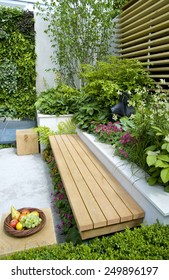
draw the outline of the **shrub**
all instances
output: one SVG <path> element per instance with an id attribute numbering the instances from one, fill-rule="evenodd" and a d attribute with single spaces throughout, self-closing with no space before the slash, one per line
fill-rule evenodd
<path id="1" fill-rule="evenodd" d="M 77 111 L 78 107 L 78 103 L 80 96 L 80 92 L 77 90 L 65 84 L 61 83 L 59 83 L 57 87 L 48 89 L 40 93 L 37 100 L 35 104 L 37 109 L 40 113 L 47 114 L 57 115 L 72 114 Z"/>
<path id="2" fill-rule="evenodd" d="M 91 122 L 95 120 L 95 124 L 104 123 L 104 124 L 112 119 L 111 107 L 119 102 L 119 98 L 123 92 L 128 92 L 131 100 L 134 99 L 135 105 L 136 107 L 139 103 L 141 99 L 146 100 L 148 92 L 142 90 L 143 86 L 148 87 L 154 83 L 142 66 L 141 62 L 135 59 L 121 59 L 117 57 L 112 56 L 110 57 L 106 57 L 104 61 L 97 61 L 96 65 L 94 66 L 87 64 L 82 66 L 81 77 L 84 81 L 85 85 L 81 90 L 85 93 L 85 97 L 79 109 L 74 116 L 74 119 L 77 125 L 82 129 L 88 130 L 88 132 L 91 132 Z"/>
<path id="3" fill-rule="evenodd" d="M 157 223 L 152 225 L 142 226 L 139 228 L 135 228 L 131 230 L 127 228 L 124 232 L 116 233 L 110 236 L 103 237 L 99 238 L 95 238 L 84 243 L 75 246 L 71 243 L 65 243 L 58 245 L 49 246 L 38 248 L 31 249 L 23 252 L 18 252 L 13 254 L 9 256 L 1 257 L 1 259 L 12 260 L 169 260 L 169 244 L 168 240 L 169 230 L 169 225 L 162 225 Z"/>

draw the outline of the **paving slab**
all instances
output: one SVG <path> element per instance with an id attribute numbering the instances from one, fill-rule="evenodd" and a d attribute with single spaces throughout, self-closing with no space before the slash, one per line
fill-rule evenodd
<path id="1" fill-rule="evenodd" d="M 58 243 L 64 242 L 64 237 L 57 230 L 56 225 L 60 223 L 59 217 L 51 202 L 52 200 L 51 194 L 53 190 L 52 181 L 49 173 L 49 169 L 46 163 L 42 158 L 41 154 L 21 155 L 17 155 L 16 148 L 7 148 L 5 149 L 0 149 L 0 218 L 1 220 L 4 213 L 9 213 L 12 205 L 17 209 L 21 208 L 30 207 L 42 209 L 43 208 L 51 208 L 55 227 L 56 238 Z"/>
<path id="2" fill-rule="evenodd" d="M 38 232 L 32 235 L 25 237 L 20 238 L 11 236 L 7 234 L 4 231 L 3 227 L 3 223 L 5 219 L 8 215 L 10 213 L 3 214 L 2 217 L 2 221 L 0 227 L 0 256 L 11 254 L 15 252 L 22 251 L 32 248 L 35 248 L 48 245 L 52 245 L 57 243 L 55 233 L 54 225 L 53 220 L 52 213 L 50 208 L 42 208 L 41 210 L 43 211 L 46 217 L 46 223 L 44 227 Z"/>

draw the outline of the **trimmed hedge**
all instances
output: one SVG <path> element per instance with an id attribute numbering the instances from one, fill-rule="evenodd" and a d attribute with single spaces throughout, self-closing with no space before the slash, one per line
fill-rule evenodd
<path id="1" fill-rule="evenodd" d="M 142 226 L 139 228 L 135 228 L 131 230 L 127 228 L 124 232 L 116 233 L 113 235 L 105 237 L 92 239 L 87 243 L 79 244 L 75 246 L 71 243 L 64 243 L 57 245 L 43 247 L 31 249 L 23 252 L 19 252 L 12 255 L 0 258 L 6 260 L 169 260 L 169 225 L 164 226 L 157 223 L 149 226 Z"/>
<path id="2" fill-rule="evenodd" d="M 36 91 L 35 86 L 36 78 L 35 63 L 36 63 L 35 46 L 34 16 L 32 12 L 19 9 L 0 6 L 0 79 L 0 116 L 9 116 L 13 118 L 26 118 L 35 119 L 35 111 Z"/>

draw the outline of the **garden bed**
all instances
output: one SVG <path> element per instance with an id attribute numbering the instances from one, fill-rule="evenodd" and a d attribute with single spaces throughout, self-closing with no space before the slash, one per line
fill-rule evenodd
<path id="1" fill-rule="evenodd" d="M 164 192 L 164 188 L 158 185 L 154 186 L 149 186 L 146 180 L 147 176 L 148 176 L 145 172 L 135 165 L 131 164 L 126 161 L 121 159 L 113 154 L 113 149 L 111 145 L 106 144 L 98 142 L 94 136 L 78 129 L 77 128 L 77 132 L 79 136 L 84 142 L 92 151 L 96 156 L 105 166 L 128 192 L 136 201 L 143 209 L 145 212 L 144 224 L 153 224 L 157 220 L 161 223 L 165 224 L 169 224 L 169 193 Z"/>

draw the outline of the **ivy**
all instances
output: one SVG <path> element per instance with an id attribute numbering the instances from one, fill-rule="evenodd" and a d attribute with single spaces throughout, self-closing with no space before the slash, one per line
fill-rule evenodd
<path id="1" fill-rule="evenodd" d="M 35 51 L 34 17 L 32 12 L 14 8 L 10 8 L 1 6 L 0 9 L 0 73 L 1 71 L 0 80 L 0 116 L 9 116 L 13 118 L 25 118 L 27 117 L 31 119 L 35 118 L 35 108 L 34 104 L 36 100 L 35 81 L 36 81 L 35 62 L 36 58 Z"/>

